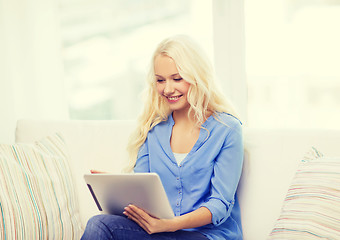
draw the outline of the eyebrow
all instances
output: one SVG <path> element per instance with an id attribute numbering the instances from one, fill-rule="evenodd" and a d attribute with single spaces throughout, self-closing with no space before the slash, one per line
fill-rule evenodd
<path id="1" fill-rule="evenodd" d="M 175 77 L 173 76 L 179 75 L 179 73 L 175 73 L 175 74 L 170 75 L 170 77 Z M 158 77 L 165 78 L 163 76 L 156 74 L 154 74 Z"/>

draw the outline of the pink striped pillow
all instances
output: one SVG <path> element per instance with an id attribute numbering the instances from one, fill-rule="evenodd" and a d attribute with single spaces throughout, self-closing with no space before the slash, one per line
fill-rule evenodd
<path id="1" fill-rule="evenodd" d="M 282 207 L 281 214 L 276 223 L 268 239 L 272 240 L 279 239 L 291 240 L 316 239 L 340 239 L 340 158 L 329 158 L 321 156 L 314 148 L 313 152 L 316 157 L 308 157 L 302 161 L 291 184 Z"/>
<path id="2" fill-rule="evenodd" d="M 0 207 L 1 211 L 0 218 L 0 239 L 79 239 L 82 233 L 76 196 L 73 187 L 72 176 L 68 164 L 68 157 L 65 144 L 61 136 L 57 134 L 37 142 L 33 145 L 23 144 L 16 144 L 12 145 L 4 144 L 0 144 Z"/>

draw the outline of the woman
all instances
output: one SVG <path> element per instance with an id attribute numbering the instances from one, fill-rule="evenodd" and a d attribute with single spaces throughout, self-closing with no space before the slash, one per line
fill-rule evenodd
<path id="1" fill-rule="evenodd" d="M 101 215 L 91 218 L 88 223 L 84 234 L 83 239 L 115 239 L 214 239 L 242 239 L 240 212 L 236 192 L 242 169 L 243 157 L 243 148 L 241 124 L 231 107 L 218 90 L 215 84 L 212 68 L 203 53 L 193 41 L 185 36 L 174 36 L 161 42 L 153 55 L 152 64 L 148 78 L 147 99 L 144 110 L 139 120 L 139 126 L 131 138 L 129 149 L 132 161 L 127 169 L 137 172 L 156 172 L 161 179 L 176 217 L 172 219 L 156 219 L 134 205 L 126 206 L 124 213 L 127 217 L 108 215 Z"/>

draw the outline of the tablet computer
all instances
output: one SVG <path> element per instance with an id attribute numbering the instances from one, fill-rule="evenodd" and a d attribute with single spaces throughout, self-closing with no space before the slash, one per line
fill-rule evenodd
<path id="1" fill-rule="evenodd" d="M 138 206 L 151 215 L 158 218 L 165 218 L 167 219 L 175 217 L 160 179 L 156 173 L 142 173 L 120 174 L 108 174 L 85 174 L 84 179 L 99 210 L 108 214 L 123 215 L 124 208 L 130 204 Z"/>

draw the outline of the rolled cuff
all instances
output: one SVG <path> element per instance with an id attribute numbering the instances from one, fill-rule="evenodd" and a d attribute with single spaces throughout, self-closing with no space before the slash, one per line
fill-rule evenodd
<path id="1" fill-rule="evenodd" d="M 235 202 L 235 201 L 228 202 L 224 202 L 219 199 L 210 199 L 209 201 L 204 203 L 201 207 L 205 207 L 208 208 L 212 215 L 212 223 L 214 226 L 218 226 L 225 222 L 230 215 Z"/>

